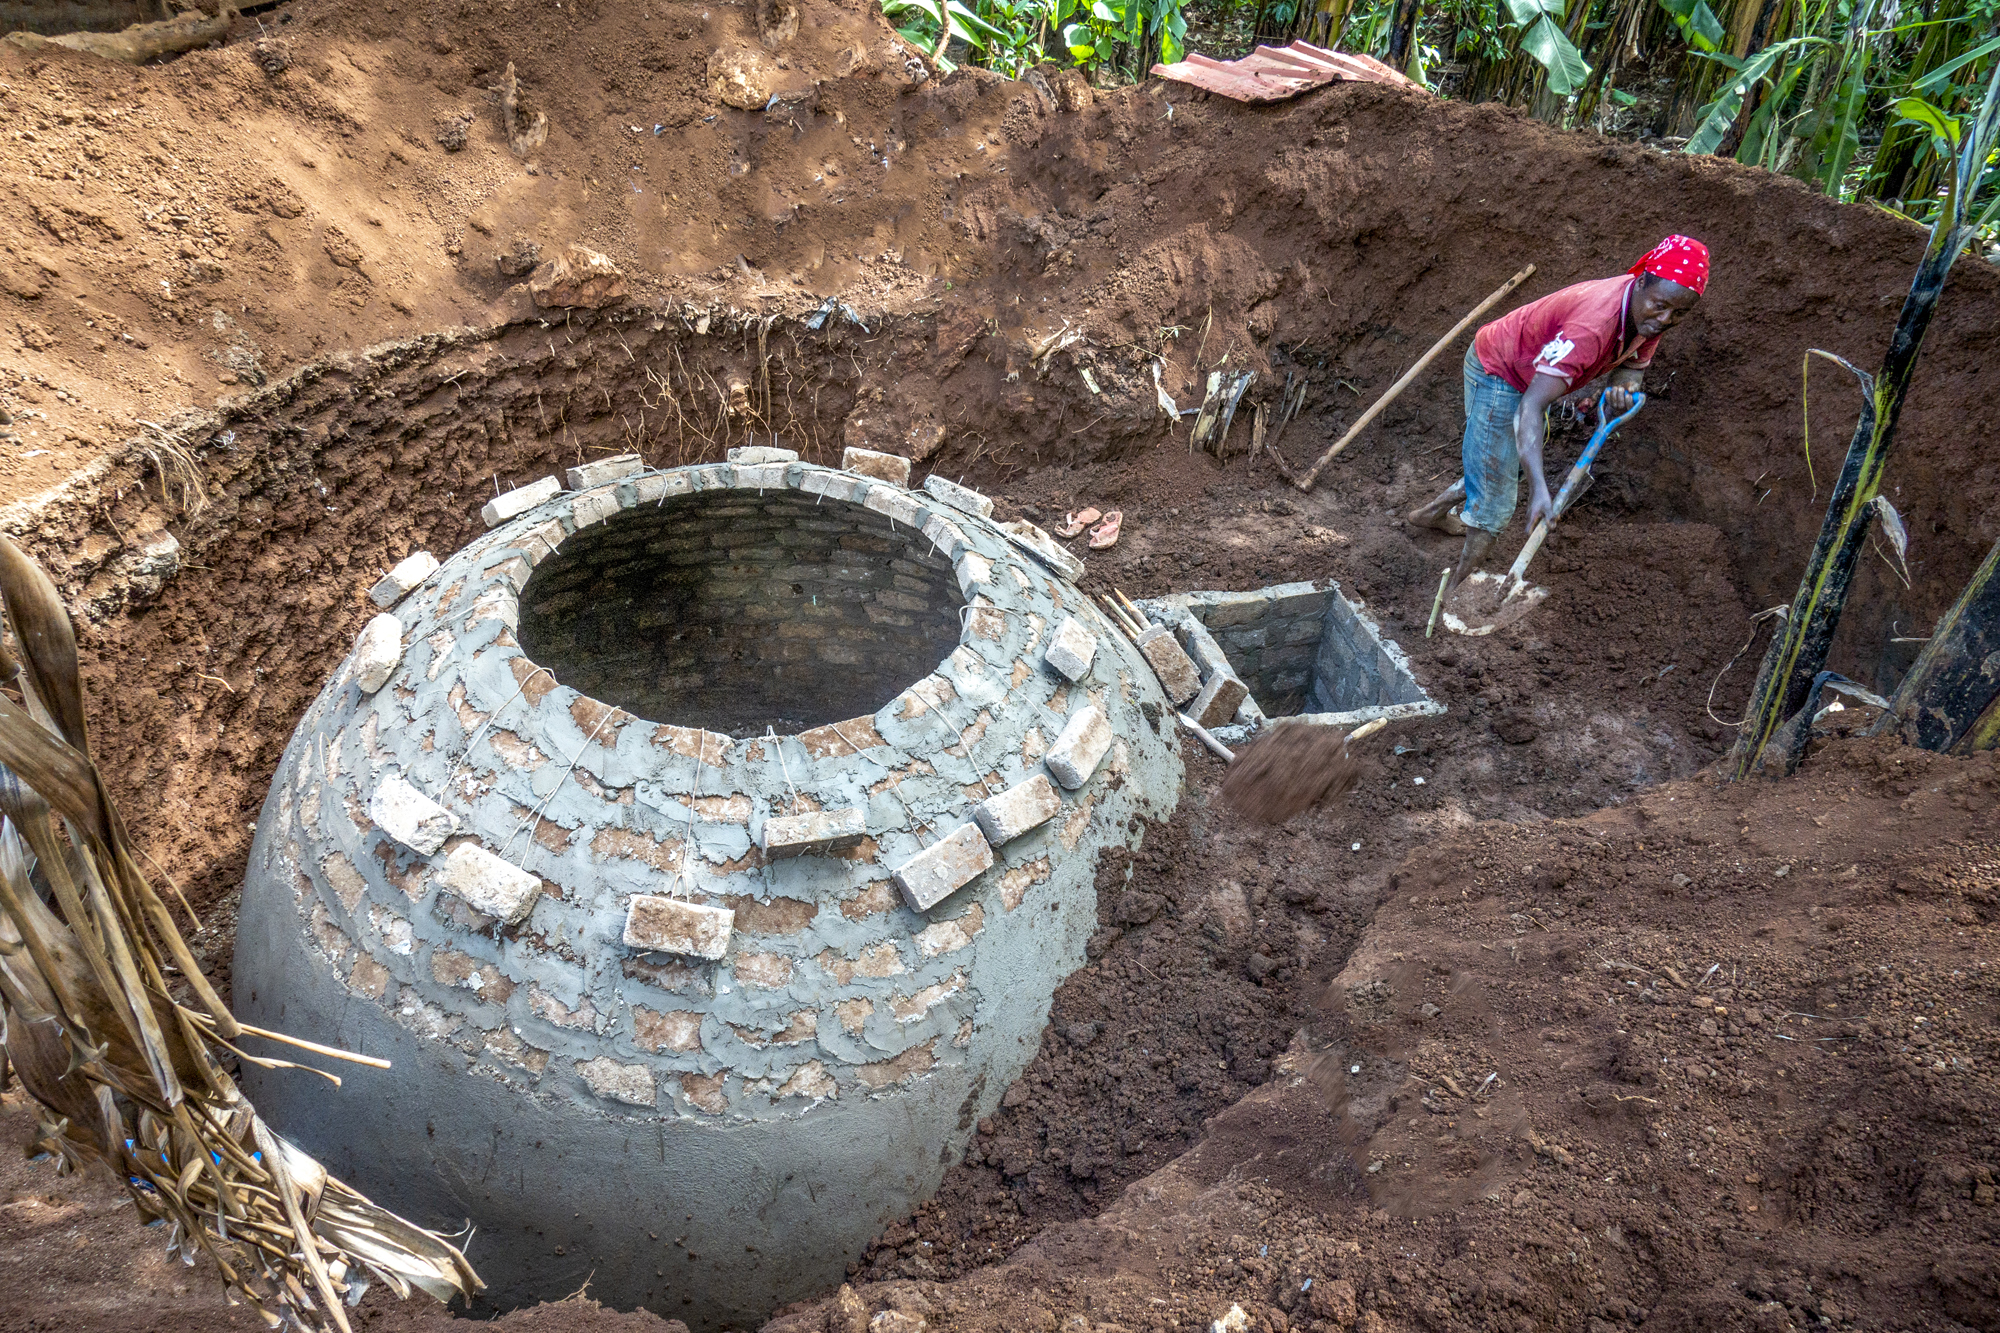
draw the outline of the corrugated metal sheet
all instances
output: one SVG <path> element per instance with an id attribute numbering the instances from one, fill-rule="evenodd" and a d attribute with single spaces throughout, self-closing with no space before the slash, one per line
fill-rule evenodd
<path id="1" fill-rule="evenodd" d="M 1194 52 L 1175 64 L 1155 64 L 1151 73 L 1239 100 L 1252 103 L 1281 101 L 1330 82 L 1343 79 L 1378 82 L 1417 87 L 1408 77 L 1374 57 L 1327 50 L 1301 41 L 1282 48 L 1260 46 L 1250 55 L 1235 61 L 1218 61 Z"/>

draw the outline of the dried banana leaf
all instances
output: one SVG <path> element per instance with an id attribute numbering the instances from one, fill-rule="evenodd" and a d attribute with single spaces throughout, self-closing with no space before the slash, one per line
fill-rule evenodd
<path id="1" fill-rule="evenodd" d="M 242 1030 L 205 979 L 166 905 L 142 870 L 89 754 L 73 628 L 52 583 L 30 559 L 0 538 L 0 596 L 20 657 L 0 642 L 0 683 L 19 687 L 20 700 L 0 692 L 0 1007 L 6 1019 L 0 1045 L 23 1087 L 43 1108 L 37 1143 L 67 1166 L 100 1160 L 126 1182 L 144 1218 L 171 1221 L 170 1252 L 205 1252 L 269 1325 L 350 1332 L 345 1310 L 374 1279 L 405 1296 L 415 1287 L 444 1302 L 483 1287 L 457 1246 L 371 1203 L 265 1124 L 220 1063 Z M 174 994 L 181 984 L 194 1003 L 186 1006 Z"/>

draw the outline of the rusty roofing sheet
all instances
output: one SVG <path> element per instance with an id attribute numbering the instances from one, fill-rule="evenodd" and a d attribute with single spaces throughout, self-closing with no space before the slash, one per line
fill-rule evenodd
<path id="1" fill-rule="evenodd" d="M 1371 56 L 1332 51 L 1299 41 L 1282 48 L 1261 45 L 1250 55 L 1235 61 L 1220 61 L 1192 52 L 1181 63 L 1154 65 L 1151 73 L 1243 101 L 1253 103 L 1285 100 L 1316 87 L 1341 79 L 1390 83 L 1414 88 L 1419 86 L 1399 71 Z"/>

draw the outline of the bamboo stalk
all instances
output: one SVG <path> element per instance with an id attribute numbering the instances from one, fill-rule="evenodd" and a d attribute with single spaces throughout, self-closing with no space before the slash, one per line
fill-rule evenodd
<path id="1" fill-rule="evenodd" d="M 1478 304 L 1435 344 L 1363 414 L 1361 418 L 1302 475 L 1292 483 L 1301 491 L 1309 490 L 1322 469 L 1343 451 L 1387 406 L 1394 401 L 1423 370 L 1473 323 L 1535 273 L 1536 266 L 1530 263 Z"/>
<path id="2" fill-rule="evenodd" d="M 1152 623 L 1149 616 L 1120 589 L 1114 587 L 1113 591 L 1123 604 L 1133 621 L 1141 627 L 1141 632 L 1152 627 Z"/>
<path id="3" fill-rule="evenodd" d="M 2000 137 L 2000 62 L 1996 62 L 1981 111 L 1963 144 L 1948 199 L 1943 201 L 1877 376 L 1868 387 L 1868 398 L 1785 625 L 1766 651 L 1743 727 L 1731 754 L 1732 775 L 1740 780 L 1755 771 L 1766 747 L 1788 719 L 1807 703 L 1812 682 L 1824 666 L 1873 512 L 1871 506 L 1896 441 L 1896 429 L 1923 340 L 1950 269 L 1969 238 L 1967 216 L 1984 164 Z"/>
<path id="4" fill-rule="evenodd" d="M 1099 594 L 1099 597 L 1109 612 L 1114 626 L 1124 635 L 1135 642 L 1142 631 L 1131 625 L 1122 610 L 1109 594 Z"/>
<path id="5" fill-rule="evenodd" d="M 1894 731 L 1921 748 L 1943 752 L 1964 752 L 1992 746 L 1990 736 L 1983 747 L 1977 735 L 1978 723 L 2000 703 L 2000 690 L 1985 664 L 1995 654 L 2000 654 L 2000 543 L 1996 543 L 1936 628 L 1891 698 L 1889 710 L 1875 727 L 1875 732 Z"/>

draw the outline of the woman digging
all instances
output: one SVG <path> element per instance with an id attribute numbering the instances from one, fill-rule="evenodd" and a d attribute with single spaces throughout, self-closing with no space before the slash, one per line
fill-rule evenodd
<path id="1" fill-rule="evenodd" d="M 1520 474 L 1525 469 L 1531 484 L 1527 529 L 1554 515 L 1542 457 L 1550 405 L 1607 374 L 1606 411 L 1615 416 L 1629 409 L 1660 337 L 1697 305 L 1709 276 L 1709 251 L 1699 240 L 1671 234 L 1622 276 L 1574 284 L 1519 308 L 1480 329 L 1463 362 L 1466 423 L 1462 447 L 1463 477 L 1441 495 L 1405 516 L 1410 523 L 1465 536 L 1464 548 L 1448 580 L 1447 593 L 1481 563 L 1517 507 Z"/>

